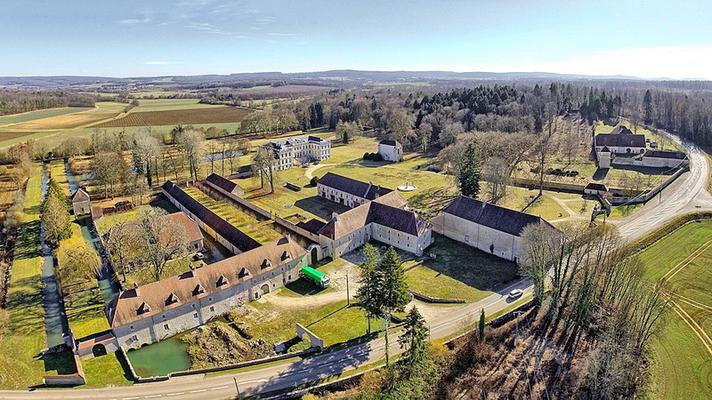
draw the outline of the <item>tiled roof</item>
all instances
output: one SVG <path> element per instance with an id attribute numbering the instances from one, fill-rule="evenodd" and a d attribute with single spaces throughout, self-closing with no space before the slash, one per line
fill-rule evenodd
<path id="1" fill-rule="evenodd" d="M 188 215 L 181 211 L 163 216 L 162 218 L 166 218 L 171 220 L 180 226 L 185 230 L 187 242 L 190 243 L 196 241 L 203 240 L 203 236 L 197 223 L 191 219 Z M 170 239 L 162 237 L 160 239 L 163 245 L 170 243 Z"/>
<path id="2" fill-rule="evenodd" d="M 229 193 L 232 193 L 234 189 L 239 186 L 237 184 L 222 176 L 214 173 L 211 173 L 206 179 L 206 181 L 224 190 Z"/>
<path id="3" fill-rule="evenodd" d="M 159 314 L 165 311 L 221 291 L 271 271 L 306 254 L 305 250 L 289 238 L 283 238 L 278 241 L 225 259 L 218 262 L 136 288 L 122 291 L 108 306 L 107 314 L 111 328 L 126 325 L 141 319 Z"/>
<path id="4" fill-rule="evenodd" d="M 363 204 L 340 214 L 328 222 L 324 226 L 318 233 L 332 239 L 338 239 L 359 229 L 370 223 L 375 223 L 398 231 L 417 236 L 423 233 L 430 227 L 430 223 L 419 217 L 415 212 L 405 209 L 404 201 L 396 192 Z"/>
<path id="5" fill-rule="evenodd" d="M 72 202 L 79 202 L 90 201 L 90 197 L 86 191 L 82 188 L 80 186 L 75 192 L 72 197 Z"/>
<path id="6" fill-rule="evenodd" d="M 326 224 L 326 223 L 314 218 L 313 218 L 309 220 L 305 222 L 306 221 L 301 221 L 297 223 L 297 226 L 302 228 L 312 233 L 317 234 Z"/>
<path id="7" fill-rule="evenodd" d="M 384 196 L 393 190 L 378 186 L 329 172 L 318 180 L 319 184 L 326 186 L 360 197 L 365 198 L 369 200 L 373 200 L 380 196 Z"/>
<path id="8" fill-rule="evenodd" d="M 166 181 L 162 187 L 162 189 L 180 203 L 192 214 L 236 247 L 242 251 L 247 251 L 260 247 L 260 243 L 253 239 L 213 212 L 186 193 L 179 187 L 170 181 Z"/>
<path id="9" fill-rule="evenodd" d="M 591 182 L 586 185 L 585 189 L 592 190 L 604 191 L 608 191 L 608 188 L 603 184 Z"/>
<path id="10" fill-rule="evenodd" d="M 599 134 L 595 136 L 595 146 L 622 147 L 637 147 L 646 148 L 645 135 L 629 134 Z"/>
<path id="11" fill-rule="evenodd" d="M 463 196 L 459 196 L 442 212 L 444 212 L 484 226 L 516 236 L 520 235 L 525 226 L 542 222 L 549 224 L 539 217 L 509 209 Z"/>
<path id="12" fill-rule="evenodd" d="M 622 135 L 634 134 L 630 129 L 623 125 L 618 125 L 609 133 L 612 134 L 624 134 Z"/>

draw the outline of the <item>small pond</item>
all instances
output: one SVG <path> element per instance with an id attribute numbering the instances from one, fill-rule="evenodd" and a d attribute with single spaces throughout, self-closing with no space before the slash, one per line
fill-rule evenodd
<path id="1" fill-rule="evenodd" d="M 141 349 L 128 351 L 127 356 L 135 371 L 140 377 L 161 376 L 166 376 L 168 373 L 190 369 L 190 361 L 187 352 L 187 346 L 177 338 L 170 338 L 163 341 L 142 347 Z"/>

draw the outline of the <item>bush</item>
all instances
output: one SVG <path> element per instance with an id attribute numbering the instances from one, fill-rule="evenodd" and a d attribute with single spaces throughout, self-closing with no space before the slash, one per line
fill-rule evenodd
<path id="1" fill-rule="evenodd" d="M 363 157 L 363 160 L 374 161 L 383 161 L 383 158 L 381 154 L 377 153 L 365 153 Z"/>

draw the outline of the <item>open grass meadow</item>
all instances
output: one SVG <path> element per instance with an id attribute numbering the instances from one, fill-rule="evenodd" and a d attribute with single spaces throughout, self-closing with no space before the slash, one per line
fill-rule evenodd
<path id="1" fill-rule="evenodd" d="M 712 275 L 708 268 L 712 261 L 712 249 L 710 245 L 712 237 L 712 221 L 689 223 L 643 251 L 639 256 L 645 267 L 645 278 L 651 282 L 662 278 L 668 281 L 669 289 L 673 294 L 674 310 L 671 310 L 660 333 L 652 339 L 650 348 L 652 360 L 647 398 L 656 399 L 707 399 L 712 391 L 712 339 Z"/>
<path id="2" fill-rule="evenodd" d="M 517 269 L 516 265 L 440 235 L 434 235 L 435 241 L 425 252 L 436 255 L 435 259 L 428 259 L 413 268 L 409 269 L 416 262 L 410 261 L 404 262 L 406 280 L 410 289 L 429 296 L 448 299 L 460 299 L 470 302 L 481 300 L 517 277 Z"/>
<path id="3" fill-rule="evenodd" d="M 0 116 L 0 126 L 3 126 L 22 123 L 41 119 L 55 117 L 93 109 L 89 107 L 63 107 L 61 108 L 53 108 L 41 110 L 37 110 L 23 113 Z"/>
<path id="4" fill-rule="evenodd" d="M 75 128 L 92 124 L 107 119 L 115 117 L 122 112 L 127 105 L 122 103 L 108 102 L 97 102 L 95 107 L 78 112 L 61 114 L 38 119 L 34 119 L 15 124 L 9 127 L 15 130 L 29 130 L 31 131 L 53 129 L 66 129 Z"/>
<path id="5" fill-rule="evenodd" d="M 45 361 L 35 358 L 46 345 L 46 337 L 44 323 L 44 311 L 42 303 L 42 288 L 41 271 L 43 260 L 39 248 L 39 226 L 41 195 L 41 166 L 34 165 L 27 185 L 24 211 L 21 216 L 22 224 L 19 229 L 8 295 L 8 305 L 9 323 L 0 330 L 0 387 L 10 389 L 21 389 L 41 383 L 44 375 L 56 374 L 58 365 L 50 360 Z"/>

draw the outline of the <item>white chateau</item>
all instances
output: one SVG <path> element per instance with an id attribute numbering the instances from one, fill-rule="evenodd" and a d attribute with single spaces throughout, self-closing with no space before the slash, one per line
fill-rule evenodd
<path id="1" fill-rule="evenodd" d="M 272 141 L 262 146 L 272 151 L 276 160 L 274 161 L 275 169 L 279 171 L 291 168 L 295 163 L 300 164 L 305 164 L 312 161 L 321 161 L 330 158 L 331 152 L 331 142 L 318 137 L 309 135 L 310 136 L 302 136 L 292 137 L 285 139 Z"/>

